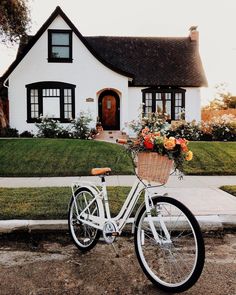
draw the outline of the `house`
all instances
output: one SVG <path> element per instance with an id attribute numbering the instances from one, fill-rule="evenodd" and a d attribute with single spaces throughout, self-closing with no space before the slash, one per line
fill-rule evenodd
<path id="1" fill-rule="evenodd" d="M 200 91 L 207 83 L 199 53 L 198 44 L 199 34 L 195 27 L 191 27 L 189 37 L 84 37 L 65 14 L 58 6 L 35 35 L 22 39 L 16 59 L 1 78 L 2 84 L 8 89 L 9 109 L 9 122 L 11 127 L 16 128 L 21 132 L 27 130 L 35 130 L 35 125 L 40 115 L 51 117 L 65 124 L 69 123 L 71 118 L 76 118 L 81 111 L 88 112 L 92 115 L 95 124 L 98 116 L 105 130 L 120 130 L 125 128 L 127 122 L 138 118 L 142 108 L 145 115 L 157 111 L 168 113 L 169 120 L 179 120 L 181 111 L 184 107 L 186 120 L 200 120 Z"/>

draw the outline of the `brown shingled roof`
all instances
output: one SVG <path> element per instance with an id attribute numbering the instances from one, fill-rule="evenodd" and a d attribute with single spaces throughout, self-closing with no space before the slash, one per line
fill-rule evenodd
<path id="1" fill-rule="evenodd" d="M 191 86 L 193 87 L 206 86 L 207 82 L 202 65 L 198 49 L 198 45 L 196 41 L 191 41 L 189 37 L 182 38 L 162 37 L 85 37 L 88 42 L 102 58 L 117 67 L 134 75 L 134 79 L 132 85 L 137 86 Z"/>

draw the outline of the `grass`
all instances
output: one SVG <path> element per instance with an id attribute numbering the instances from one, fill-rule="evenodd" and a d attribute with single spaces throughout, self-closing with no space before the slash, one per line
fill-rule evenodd
<path id="1" fill-rule="evenodd" d="M 122 146 L 104 142 L 66 139 L 0 139 L 0 177 L 23 177 L 27 176 L 31 177 L 42 176 L 65 176 L 90 175 L 91 168 L 104 166 L 112 167 L 112 174 L 133 174 L 133 169 L 131 161 Z M 184 165 L 184 173 L 190 175 L 236 175 L 236 142 L 190 142 L 189 145 L 194 154 L 193 161 L 189 162 Z"/>
<path id="2" fill-rule="evenodd" d="M 29 176 L 33 177 L 38 176 L 65 176 L 90 175 L 91 168 L 98 167 L 103 167 L 110 166 L 114 174 L 133 174 L 133 167 L 130 159 L 125 152 L 124 147 L 115 144 L 95 141 L 76 140 L 64 139 L 0 139 L 0 176 L 9 177 L 22 177 Z"/>
<path id="3" fill-rule="evenodd" d="M 236 142 L 189 142 L 189 148 L 194 152 L 194 157 L 192 161 L 185 164 L 184 169 L 185 174 L 192 175 L 236 175 Z"/>
<path id="4" fill-rule="evenodd" d="M 67 219 L 68 206 L 71 195 L 71 189 L 68 187 L 45 187 L 41 188 L 0 188 L 0 220 L 17 219 L 31 219 L 35 220 L 46 219 Z M 108 187 L 108 192 L 112 215 L 116 215 L 121 207 L 131 187 Z M 141 203 L 141 197 L 139 203 Z"/>
<path id="5" fill-rule="evenodd" d="M 224 190 L 224 191 L 229 193 L 233 195 L 234 196 L 236 196 L 236 185 L 228 186 L 230 185 L 226 186 L 223 186 L 219 188 L 223 190 Z"/>

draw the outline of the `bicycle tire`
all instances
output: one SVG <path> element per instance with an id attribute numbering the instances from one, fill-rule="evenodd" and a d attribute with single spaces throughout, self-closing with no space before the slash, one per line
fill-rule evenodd
<path id="1" fill-rule="evenodd" d="M 68 216 L 68 220 L 69 232 L 72 239 L 77 248 L 81 251 L 84 252 L 91 250 L 97 243 L 100 237 L 101 232 L 97 229 L 82 222 L 77 220 L 76 216 L 77 214 L 75 204 L 75 200 L 77 203 L 78 211 L 82 212 L 86 205 L 86 202 L 94 198 L 94 194 L 87 188 L 80 187 L 82 188 L 77 189 L 74 194 L 75 198 L 72 195 L 69 207 Z M 93 213 L 94 215 L 99 216 L 99 207 L 97 201 L 95 200 L 92 207 Z M 88 211 L 89 209 L 84 213 L 92 214 Z"/>
<path id="2" fill-rule="evenodd" d="M 151 213 L 153 218 L 155 227 L 159 236 L 161 243 L 157 243 L 152 235 L 152 230 L 147 226 L 150 226 L 145 218 L 147 215 L 146 206 L 143 207 L 137 217 L 135 224 L 135 237 L 134 235 L 135 250 L 138 260 L 143 271 L 150 281 L 160 289 L 169 292 L 182 292 L 190 288 L 196 283 L 200 276 L 204 267 L 205 253 L 204 241 L 202 235 L 198 222 L 189 209 L 177 200 L 169 197 L 158 196 L 153 199 L 153 204 L 156 209 Z M 167 241 L 157 216 L 161 214 L 170 235 L 171 242 Z M 186 270 L 187 274 L 181 274 Z"/>

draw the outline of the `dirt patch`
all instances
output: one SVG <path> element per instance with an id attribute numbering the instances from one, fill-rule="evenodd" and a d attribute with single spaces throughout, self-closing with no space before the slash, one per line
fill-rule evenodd
<path id="1" fill-rule="evenodd" d="M 54 295 L 60 295 L 64 294 L 73 295 L 78 294 L 82 295 L 94 294 L 98 295 L 109 294 L 113 295 L 146 294 L 152 295 L 157 294 L 166 294 L 157 289 L 147 280 L 140 267 L 137 261 L 134 250 L 133 237 L 125 237 L 119 238 L 115 245 L 121 257 L 117 257 L 111 245 L 100 243 L 92 250 L 85 254 L 80 253 L 74 245 L 66 237 L 60 238 L 53 238 L 40 240 L 35 238 L 26 241 L 2 240 L 0 244 L 0 295 Z M 236 233 L 228 234 L 223 236 L 205 237 L 206 247 L 206 264 L 202 275 L 197 284 L 183 294 L 196 295 L 206 294 L 223 295 L 236 295 Z"/>

